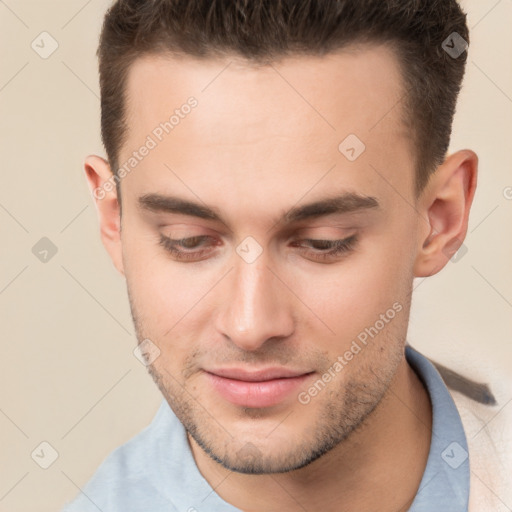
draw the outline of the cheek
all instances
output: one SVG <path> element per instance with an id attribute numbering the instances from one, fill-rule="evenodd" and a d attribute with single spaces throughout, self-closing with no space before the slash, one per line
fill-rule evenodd
<path id="1" fill-rule="evenodd" d="M 178 368 L 194 347 L 190 340 L 202 338 L 199 330 L 204 328 L 210 316 L 206 310 L 210 305 L 212 296 L 210 291 L 218 280 L 218 273 L 199 271 L 192 265 L 182 264 L 171 261 L 162 248 L 156 243 L 141 243 L 141 238 L 134 238 L 140 241 L 135 248 L 129 244 L 125 247 L 126 255 L 125 275 L 130 289 L 130 297 L 140 328 L 140 335 L 148 338 L 157 343 L 161 351 L 161 356 L 154 365 L 158 368 L 161 364 L 168 368 Z"/>
<path id="2" fill-rule="evenodd" d="M 178 319 L 180 301 L 182 301 L 183 277 L 169 263 L 155 239 L 151 239 L 146 235 L 136 233 L 132 230 L 126 230 L 123 242 L 123 256 L 126 278 L 130 291 L 130 298 L 138 316 L 143 320 L 146 331 L 150 331 L 153 336 L 161 336 L 164 328 L 169 329 Z"/>
<path id="3" fill-rule="evenodd" d="M 131 283 L 137 299 L 158 308 L 166 308 L 170 303 L 179 301 L 191 286 L 186 286 L 187 278 L 182 265 L 173 262 L 159 243 L 159 229 L 152 230 L 142 225 L 138 225 L 137 221 L 127 220 L 125 232 L 123 238 L 123 256 L 126 274 Z"/>
<path id="4" fill-rule="evenodd" d="M 154 261 L 149 265 L 137 267 L 130 276 L 131 284 L 138 304 L 146 314 L 155 335 L 168 337 L 173 335 L 168 330 L 180 330 L 193 315 L 193 308 L 197 307 L 202 297 L 207 291 L 206 283 L 188 278 L 188 274 L 181 272 L 176 266 Z"/>
<path id="5" fill-rule="evenodd" d="M 409 299 L 410 285 L 412 281 L 412 268 L 406 247 L 398 251 L 396 241 L 382 238 L 378 243 L 375 239 L 373 244 L 369 244 L 357 254 L 336 266 L 327 267 L 311 276 L 304 275 L 295 281 L 301 287 L 297 294 L 328 327 L 322 327 L 327 336 L 332 335 L 350 340 L 367 327 L 372 325 L 398 301 L 404 308 Z M 313 322 L 310 328 L 318 328 L 319 322 Z"/>

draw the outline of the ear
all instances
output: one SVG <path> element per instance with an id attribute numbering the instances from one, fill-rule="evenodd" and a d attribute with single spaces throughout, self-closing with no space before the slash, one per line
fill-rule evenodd
<path id="1" fill-rule="evenodd" d="M 121 213 L 116 190 L 115 181 L 108 162 L 104 159 L 95 155 L 91 155 L 85 158 L 84 167 L 89 188 L 94 200 L 98 215 L 100 226 L 101 239 L 117 270 L 124 276 L 124 270 L 122 256 L 121 229 Z"/>
<path id="2" fill-rule="evenodd" d="M 460 248 L 466 235 L 470 210 L 476 188 L 478 163 L 478 157 L 472 150 L 461 150 L 448 156 L 432 176 L 418 202 L 419 210 L 425 220 L 419 230 L 418 249 L 414 267 L 414 277 L 425 277 L 438 273 Z"/>

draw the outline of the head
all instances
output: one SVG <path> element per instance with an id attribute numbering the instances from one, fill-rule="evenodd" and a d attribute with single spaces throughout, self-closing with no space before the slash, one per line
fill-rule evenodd
<path id="1" fill-rule="evenodd" d="M 102 239 L 117 269 L 125 276 L 137 337 L 159 355 L 147 367 L 163 394 L 194 440 L 214 459 L 230 469 L 241 472 L 270 473 L 302 468 L 351 436 L 379 406 L 403 362 L 413 278 L 435 274 L 445 266 L 464 238 L 476 182 L 477 157 L 470 149 L 447 155 L 454 109 L 464 72 L 465 52 L 455 58 L 443 50 L 443 42 L 454 32 L 468 42 L 465 17 L 455 1 L 341 0 L 292 2 L 286 1 L 119 0 L 107 12 L 99 46 L 102 135 L 108 158 L 87 157 L 85 170 L 98 207 Z M 251 371 L 276 366 L 304 376 L 280 401 L 263 405 L 220 393 L 210 373 L 237 367 Z"/>

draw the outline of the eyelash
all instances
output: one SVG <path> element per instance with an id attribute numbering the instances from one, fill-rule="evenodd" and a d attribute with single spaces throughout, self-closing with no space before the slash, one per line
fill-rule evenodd
<path id="1" fill-rule="evenodd" d="M 358 236 L 355 234 L 344 239 L 336 240 L 303 239 L 301 241 L 313 244 L 317 243 L 329 245 L 330 251 L 318 252 L 313 252 L 315 258 L 324 261 L 347 253 L 353 250 L 358 241 Z M 202 241 L 212 238 L 206 235 L 178 239 L 174 239 L 161 235 L 159 244 L 168 252 L 177 259 L 182 261 L 199 260 L 208 252 L 208 249 L 188 252 L 176 248 L 184 242 L 196 239 Z M 301 251 L 307 249 L 303 247 L 298 247 Z"/>

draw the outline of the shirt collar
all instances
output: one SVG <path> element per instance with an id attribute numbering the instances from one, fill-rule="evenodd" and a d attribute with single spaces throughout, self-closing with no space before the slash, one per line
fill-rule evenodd
<path id="1" fill-rule="evenodd" d="M 424 356 L 410 346 L 406 345 L 405 354 L 408 362 L 423 383 L 429 394 L 432 405 L 432 429 L 430 449 L 425 470 L 417 493 L 408 512 L 428 512 L 434 510 L 450 510 L 450 512 L 466 512 L 468 508 L 470 473 L 467 441 L 462 422 L 454 401 L 441 376 L 433 364 Z"/>

